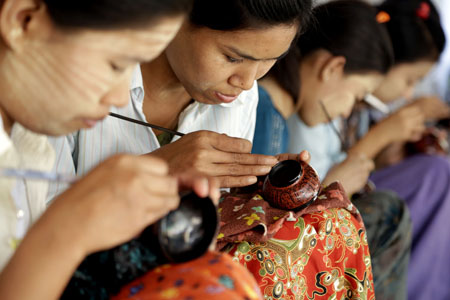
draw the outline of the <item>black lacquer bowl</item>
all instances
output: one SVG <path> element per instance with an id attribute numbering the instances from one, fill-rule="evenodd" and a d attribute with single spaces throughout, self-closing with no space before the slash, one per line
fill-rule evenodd
<path id="1" fill-rule="evenodd" d="M 179 207 L 165 216 L 156 223 L 147 228 L 143 233 L 140 238 L 158 257 L 164 257 L 168 263 L 179 263 L 189 261 L 197 258 L 206 253 L 209 247 L 215 238 L 218 230 L 218 216 L 216 207 L 210 198 L 201 198 L 192 192 L 181 198 Z"/>

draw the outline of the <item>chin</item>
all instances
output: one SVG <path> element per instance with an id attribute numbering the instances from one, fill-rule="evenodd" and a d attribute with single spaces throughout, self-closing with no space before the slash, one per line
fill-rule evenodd
<path id="1" fill-rule="evenodd" d="M 306 117 L 303 115 L 299 115 L 299 117 L 300 121 L 304 123 L 306 126 L 311 127 L 316 126 L 314 125 L 320 124 L 320 120 L 318 121 L 317 119 L 313 119 Z"/>
<path id="2" fill-rule="evenodd" d="M 208 105 L 215 105 L 220 104 L 220 102 L 211 100 L 212 99 L 206 98 L 198 98 L 197 102 Z"/>
<path id="3" fill-rule="evenodd" d="M 69 134 L 75 131 L 76 130 L 64 130 L 61 128 L 56 129 L 52 128 L 47 128 L 43 134 L 44 134 L 48 136 L 55 137 L 64 136 Z"/>
<path id="4" fill-rule="evenodd" d="M 313 127 L 317 126 L 321 124 L 325 124 L 328 123 L 324 121 L 320 122 L 320 121 L 318 122 L 305 122 L 305 124 L 309 127 Z"/>
<path id="5" fill-rule="evenodd" d="M 210 96 L 206 94 L 197 94 L 192 97 L 192 98 L 196 100 L 197 102 L 209 105 L 216 105 L 221 104 L 221 102 L 217 100 L 212 96 Z"/>
<path id="6" fill-rule="evenodd" d="M 59 124 L 54 123 L 52 124 L 48 124 L 51 126 L 46 126 L 43 130 L 45 131 L 44 134 L 50 136 L 55 137 L 64 136 L 70 134 L 79 130 L 83 129 L 83 128 L 72 123 L 68 124 L 63 124 L 59 123 Z"/>

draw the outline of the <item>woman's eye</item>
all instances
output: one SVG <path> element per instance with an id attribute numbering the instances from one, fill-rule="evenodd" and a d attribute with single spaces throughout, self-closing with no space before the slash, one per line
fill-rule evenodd
<path id="1" fill-rule="evenodd" d="M 227 55 L 225 55 L 228 61 L 232 63 L 239 63 L 243 61 L 242 59 L 238 59 L 231 57 Z"/>

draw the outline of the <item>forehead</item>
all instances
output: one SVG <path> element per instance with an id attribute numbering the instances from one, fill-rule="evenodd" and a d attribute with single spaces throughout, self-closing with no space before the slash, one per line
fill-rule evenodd
<path id="1" fill-rule="evenodd" d="M 298 30 L 298 25 L 294 24 L 290 25 L 283 25 L 285 24 L 256 29 L 247 29 L 231 31 L 219 31 L 206 28 L 200 28 L 189 31 L 194 35 L 196 42 L 211 41 L 223 47 L 231 47 L 235 49 L 258 58 L 269 58 L 276 57 L 282 54 L 288 49 Z"/>
<path id="2" fill-rule="evenodd" d="M 416 61 L 418 62 L 410 63 L 403 63 L 395 65 L 389 73 L 390 77 L 391 76 L 410 78 L 419 78 L 425 76 L 435 63 L 431 61 Z"/>
<path id="3" fill-rule="evenodd" d="M 354 88 L 359 88 L 364 89 L 364 92 L 373 92 L 381 83 L 385 77 L 384 75 L 377 73 L 370 73 L 366 74 L 352 74 L 347 76 L 348 81 L 349 81 Z"/>
<path id="4" fill-rule="evenodd" d="M 144 61 L 153 58 L 152 50 L 157 49 L 168 44 L 177 32 L 183 22 L 184 16 L 175 16 L 157 19 L 159 20 L 147 25 L 143 25 L 137 28 L 127 29 L 94 30 L 88 29 L 78 30 L 70 32 L 64 31 L 59 31 L 54 36 L 54 40 L 61 44 L 71 46 L 75 50 L 82 50 L 92 52 L 94 51 L 101 52 L 106 55 L 127 55 L 140 58 Z"/>

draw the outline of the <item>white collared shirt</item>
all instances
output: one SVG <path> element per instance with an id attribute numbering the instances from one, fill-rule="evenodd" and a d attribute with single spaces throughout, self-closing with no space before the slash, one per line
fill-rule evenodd
<path id="1" fill-rule="evenodd" d="M 149 153 L 161 147 L 155 134 L 150 128 L 111 117 L 107 118 L 90 130 L 82 130 L 63 138 L 51 138 L 50 141 L 56 150 L 56 163 L 53 171 L 64 174 L 75 174 L 83 176 L 94 167 L 112 155 L 120 153 L 129 153 L 139 155 Z M 201 130 L 207 130 L 225 134 L 229 136 L 242 138 L 252 141 L 256 122 L 256 112 L 258 100 L 257 84 L 255 83 L 251 90 L 242 92 L 240 96 L 233 103 L 217 105 L 210 105 L 194 102 L 187 107 L 180 115 L 177 131 L 184 133 L 189 133 Z M 138 66 L 133 75 L 130 90 L 130 101 L 126 107 L 110 109 L 111 111 L 131 118 L 146 122 L 143 110 L 144 91 L 140 69 Z M 68 185 L 57 183 L 50 185 L 49 196 L 49 201 L 66 189 Z M 173 142 L 180 137 L 174 137 Z"/>
<path id="2" fill-rule="evenodd" d="M 46 208 L 45 202 L 48 188 L 48 184 L 46 181 L 14 179 L 12 178 L 0 177 L 0 269 L 1 271 L 14 251 L 19 242 L 25 235 L 30 226 L 35 222 Z M 4 130 L 2 120 L 0 117 L 0 167 L 22 169 L 31 169 L 45 171 L 50 171 L 54 162 L 54 154 L 53 149 L 48 142 L 46 137 L 41 135 L 35 134 L 26 129 L 19 124 L 14 124 L 11 131 L 11 138 Z"/>

